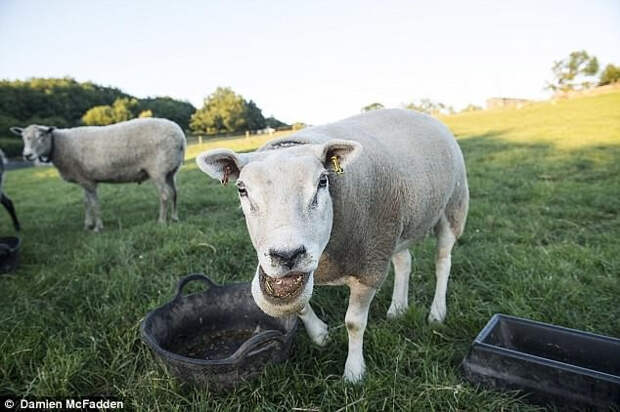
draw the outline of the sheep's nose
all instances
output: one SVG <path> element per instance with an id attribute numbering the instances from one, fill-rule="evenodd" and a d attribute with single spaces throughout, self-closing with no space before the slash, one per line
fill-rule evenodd
<path id="1" fill-rule="evenodd" d="M 279 263 L 289 268 L 287 269 L 292 269 L 301 257 L 306 254 L 306 250 L 303 245 L 294 249 L 284 250 L 280 250 L 270 249 L 269 254 L 271 258 L 273 263 Z"/>
<path id="2" fill-rule="evenodd" d="M 24 153 L 23 156 L 25 159 L 29 161 L 32 160 L 33 156 L 31 153 Z"/>

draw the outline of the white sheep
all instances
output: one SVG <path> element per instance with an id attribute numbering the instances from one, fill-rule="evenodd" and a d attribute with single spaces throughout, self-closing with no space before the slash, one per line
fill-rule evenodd
<path id="1" fill-rule="evenodd" d="M 140 183 L 150 178 L 160 192 L 160 204 L 159 223 L 166 223 L 168 200 L 172 201 L 171 220 L 178 220 L 175 176 L 183 162 L 186 144 L 184 133 L 176 123 L 165 119 L 146 118 L 127 121 L 107 126 L 92 126 L 63 129 L 38 125 L 31 125 L 25 128 L 12 127 L 11 131 L 23 138 L 24 144 L 23 156 L 27 160 L 51 161 L 58 170 L 64 180 L 78 184 L 85 189 L 85 229 L 100 231 L 103 227 L 100 215 L 100 208 L 96 190 L 98 183 Z"/>
<path id="2" fill-rule="evenodd" d="M 319 345 L 327 344 L 327 326 L 316 316 L 309 303 L 314 285 L 347 285 L 350 289 L 349 305 L 344 319 L 350 340 L 344 375 L 348 381 L 357 382 L 364 375 L 363 340 L 370 302 L 386 277 L 391 260 L 395 270 L 394 291 L 387 315 L 391 318 L 404 313 L 408 307 L 408 287 L 411 268 L 410 246 L 432 230 L 437 238 L 435 295 L 430 309 L 429 320 L 442 322 L 446 314 L 446 292 L 451 262 L 451 250 L 464 228 L 468 207 L 469 197 L 464 159 L 456 141 L 444 124 L 429 116 L 405 110 L 378 110 L 326 125 L 304 129 L 286 138 L 273 140 L 256 152 L 243 154 L 221 149 L 203 153 L 197 159 L 197 164 L 205 173 L 224 182 L 235 180 L 251 240 L 257 253 L 258 264 L 252 284 L 252 294 L 259 307 L 273 317 L 296 313 L 302 320 L 311 339 Z"/>

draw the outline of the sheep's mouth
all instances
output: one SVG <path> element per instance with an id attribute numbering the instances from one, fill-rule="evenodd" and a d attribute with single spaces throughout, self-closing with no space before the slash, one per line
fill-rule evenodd
<path id="1" fill-rule="evenodd" d="M 309 272 L 289 272 L 286 276 L 275 278 L 267 275 L 260 265 L 259 267 L 259 282 L 261 290 L 270 300 L 281 303 L 290 301 L 296 298 L 302 293 L 310 274 Z"/>

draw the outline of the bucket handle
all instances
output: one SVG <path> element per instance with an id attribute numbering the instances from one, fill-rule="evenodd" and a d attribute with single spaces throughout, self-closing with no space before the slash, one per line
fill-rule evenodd
<path id="1" fill-rule="evenodd" d="M 175 301 L 181 298 L 184 287 L 190 282 L 195 280 L 199 280 L 205 283 L 210 287 L 218 287 L 210 278 L 205 275 L 201 273 L 195 273 L 184 277 L 178 282 L 176 290 L 176 294 L 173 301 Z"/>
<path id="2" fill-rule="evenodd" d="M 270 341 L 274 341 L 281 345 L 282 343 L 282 333 L 278 331 L 274 330 L 268 330 L 260 333 L 252 337 L 243 343 L 234 353 L 231 357 L 237 360 L 241 360 L 245 358 L 252 349 L 256 352 L 261 350 L 261 346 Z M 249 354 L 250 357 L 253 354 Z"/>

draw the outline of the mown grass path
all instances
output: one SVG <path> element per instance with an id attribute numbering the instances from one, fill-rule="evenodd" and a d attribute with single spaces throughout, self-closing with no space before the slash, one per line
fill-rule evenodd
<path id="1" fill-rule="evenodd" d="M 391 294 L 392 278 L 388 278 L 372 305 L 364 343 L 369 375 L 362 386 L 348 386 L 341 381 L 347 340 L 343 323 L 348 291 L 333 286 L 318 289 L 313 300 L 318 315 L 330 324 L 332 340 L 325 349 L 314 347 L 301 327 L 289 362 L 268 368 L 261 378 L 225 395 L 184 387 L 163 370 L 139 338 L 139 322 L 146 312 L 171 298 L 176 280 L 187 273 L 201 271 L 220 282 L 250 280 L 256 260 L 232 184 L 224 188 L 200 173 L 190 158 L 179 175 L 181 223 L 156 226 L 157 198 L 152 185 L 101 185 L 101 197 L 105 231 L 99 235 L 83 232 L 83 194 L 78 187 L 61 181 L 53 168 L 33 168 L 8 172 L 4 188 L 14 201 L 23 226 L 22 265 L 16 274 L 0 276 L 0 394 L 26 396 L 115 395 L 137 410 L 289 410 L 296 408 L 315 410 L 537 410 L 514 393 L 500 394 L 466 384 L 459 371 L 459 364 L 476 334 L 493 313 L 500 312 L 620 337 L 620 92 L 531 106 L 522 109 L 464 114 L 443 119 L 457 134 L 467 162 L 471 194 L 471 210 L 466 231 L 453 252 L 453 265 L 448 294 L 448 316 L 444 326 L 431 329 L 425 320 L 434 289 L 433 243 L 430 239 L 412 249 L 414 256 L 410 310 L 401 320 L 388 322 L 385 317 Z M 237 150 L 251 150 L 263 140 L 227 140 L 226 145 Z M 0 211 L 0 234 L 12 233 L 11 221 Z M 189 157 L 214 144 L 189 148 Z"/>

